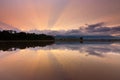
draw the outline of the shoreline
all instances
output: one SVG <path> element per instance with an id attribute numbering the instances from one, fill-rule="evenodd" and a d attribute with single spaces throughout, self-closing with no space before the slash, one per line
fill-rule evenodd
<path id="1" fill-rule="evenodd" d="M 56 40 L 0 40 L 0 42 L 54 42 Z"/>
<path id="2" fill-rule="evenodd" d="M 120 41 L 120 39 L 85 39 L 81 40 L 77 39 L 57 39 L 59 40 L 54 40 L 56 41 L 69 42 L 77 42 L 75 41 L 79 42 L 78 41 L 82 42 L 87 41 L 93 42 L 93 41 L 97 42 L 96 41 L 100 42 L 99 41 L 103 42 L 102 41 L 108 42 L 113 41 Z"/>
<path id="3" fill-rule="evenodd" d="M 49 42 L 58 42 L 56 41 L 63 42 L 120 42 L 120 39 L 85 39 L 81 40 L 77 39 L 63 39 L 65 40 L 61 39 L 59 40 L 0 40 L 0 43 L 5 42 L 44 42 L 42 43 Z"/>

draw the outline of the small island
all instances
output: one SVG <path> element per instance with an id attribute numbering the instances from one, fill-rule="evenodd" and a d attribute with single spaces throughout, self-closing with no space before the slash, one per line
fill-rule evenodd
<path id="1" fill-rule="evenodd" d="M 54 44 L 55 40 L 56 39 L 52 36 L 43 34 L 27 33 L 23 32 L 18 32 L 10 30 L 2 30 L 4 31 L 0 31 L 0 50 L 7 51 L 13 51 L 17 49 L 23 49 L 31 47 L 33 48 L 37 46 L 41 47 L 45 47 L 45 46 Z"/>

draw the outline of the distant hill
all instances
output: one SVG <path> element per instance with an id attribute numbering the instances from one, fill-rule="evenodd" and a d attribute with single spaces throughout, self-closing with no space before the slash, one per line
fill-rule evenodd
<path id="1" fill-rule="evenodd" d="M 55 39 L 80 39 L 80 37 L 83 37 L 85 39 L 120 39 L 120 37 L 112 36 L 100 36 L 102 35 L 98 36 L 99 35 L 95 36 L 86 36 L 74 35 L 65 35 L 67 36 L 63 35 L 59 35 L 55 36 Z"/>

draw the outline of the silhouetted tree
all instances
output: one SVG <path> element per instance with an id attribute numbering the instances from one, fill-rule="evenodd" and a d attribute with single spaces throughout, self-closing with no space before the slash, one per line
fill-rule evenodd
<path id="1" fill-rule="evenodd" d="M 2 30 L 4 31 L 0 31 L 0 40 L 55 40 L 53 36 L 51 36 L 43 34 L 27 33 L 23 32 L 21 32 L 17 33 L 16 31 L 8 30 Z"/>
<path id="2" fill-rule="evenodd" d="M 83 40 L 83 37 L 80 37 L 80 41 L 82 44 Z"/>

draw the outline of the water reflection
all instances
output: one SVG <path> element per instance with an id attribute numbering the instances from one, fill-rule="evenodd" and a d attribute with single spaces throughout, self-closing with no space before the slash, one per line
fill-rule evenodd
<path id="1" fill-rule="evenodd" d="M 62 43 L 58 42 L 53 44 L 51 42 L 49 46 L 48 44 L 46 47 L 46 43 L 43 47 L 40 43 L 31 44 L 33 43 L 17 44 L 17 46 L 15 42 L 13 46 L 12 44 L 14 43 L 6 43 L 11 45 L 6 45 L 2 43 L 0 45 L 1 45 L 0 50 L 1 48 L 0 55 L 0 80 L 120 80 L 120 48 L 119 50 L 120 44 L 118 43 L 106 43 L 102 44 L 96 43 L 97 44 L 89 43 L 81 43 L 77 42 L 73 43 Z M 2 45 L 5 45 L 3 46 L 8 48 L 2 48 Z M 10 49 L 12 50 L 10 52 L 9 49 Z M 15 49 L 11 49 L 11 48 L 13 48 Z"/>
<path id="2" fill-rule="evenodd" d="M 32 50 L 40 50 L 38 49 L 50 50 L 54 49 L 65 50 L 65 49 L 79 51 L 81 53 L 87 52 L 85 53 L 87 53 L 86 56 L 93 55 L 93 56 L 104 57 L 103 53 L 105 53 L 114 52 L 119 54 L 120 52 L 120 48 L 119 50 L 120 44 L 120 43 L 116 43 L 104 42 L 100 43 L 102 42 L 95 42 L 97 43 L 93 42 L 87 42 L 83 43 L 77 42 L 54 42 L 56 43 L 52 42 L 1 42 L 0 45 L 0 50 L 3 51 L 15 51 L 23 49 L 28 49 L 28 48 Z"/>
<path id="3" fill-rule="evenodd" d="M 86 52 L 88 57 L 88 55 L 100 56 L 98 57 L 104 57 L 103 54 L 104 52 L 104 54 L 107 53 L 112 52 L 120 54 L 120 43 L 104 43 L 100 44 L 96 43 L 97 44 L 93 43 L 95 44 L 91 43 L 92 44 L 88 43 L 90 44 L 85 43 L 83 44 L 79 44 L 75 43 L 77 44 L 58 44 L 51 46 L 51 49 L 58 49 L 65 50 L 63 49 L 73 50 L 80 51 L 78 52 L 82 53 Z"/>
<path id="4" fill-rule="evenodd" d="M 20 42 L 0 42 L 0 50 L 5 51 L 14 51 L 18 49 L 24 49 L 29 48 L 33 47 L 31 48 L 40 47 L 44 47 L 48 45 L 51 45 L 55 42 L 53 41 L 49 41 L 43 42 L 35 41 L 31 42 L 33 41 L 28 42 L 30 41 L 26 42 L 28 41 L 25 42 L 21 41 L 22 42 L 18 41 Z"/>

